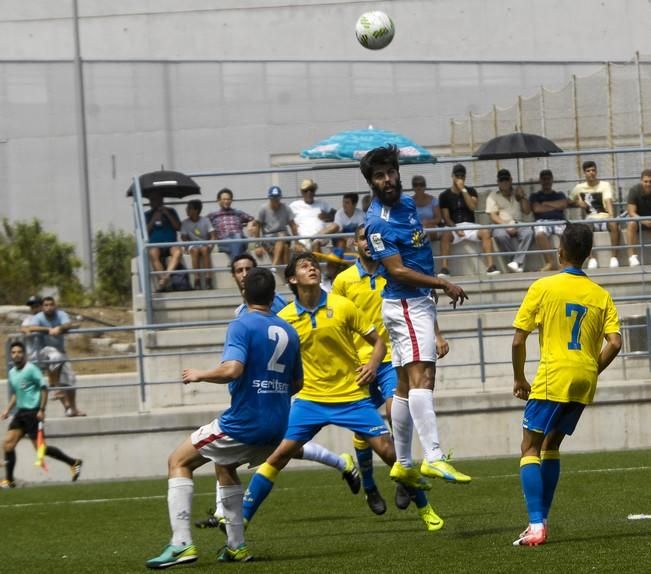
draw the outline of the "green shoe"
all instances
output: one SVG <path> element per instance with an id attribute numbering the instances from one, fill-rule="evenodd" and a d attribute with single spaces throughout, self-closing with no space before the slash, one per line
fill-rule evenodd
<path id="1" fill-rule="evenodd" d="M 430 490 L 433 485 L 423 478 L 416 468 L 412 467 L 404 467 L 400 462 L 395 462 L 390 471 L 390 478 L 396 482 L 403 484 L 405 486 L 422 490 Z"/>
<path id="2" fill-rule="evenodd" d="M 423 459 L 420 469 L 420 473 L 424 476 L 435 478 L 440 478 L 452 483 L 465 484 L 471 482 L 471 477 L 458 471 L 449 463 L 450 457 L 444 457 L 441 459 L 433 462 L 429 462 Z"/>
<path id="3" fill-rule="evenodd" d="M 444 525 L 444 521 L 437 515 L 429 504 L 428 505 L 418 510 L 419 516 L 423 521 L 428 531 L 432 532 L 440 530 Z"/>
<path id="4" fill-rule="evenodd" d="M 192 544 L 184 546 L 177 546 L 168 544 L 160 555 L 147 561 L 146 566 L 152 569 L 162 569 L 181 564 L 195 562 L 198 558 L 196 547 Z"/>
<path id="5" fill-rule="evenodd" d="M 220 549 L 217 560 L 219 562 L 247 562 L 253 560 L 253 556 L 250 553 L 246 544 L 242 544 L 235 549 L 230 549 L 227 545 Z"/>

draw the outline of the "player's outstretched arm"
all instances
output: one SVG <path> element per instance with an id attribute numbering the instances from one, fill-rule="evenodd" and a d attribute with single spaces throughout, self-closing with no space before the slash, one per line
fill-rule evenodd
<path id="1" fill-rule="evenodd" d="M 514 379 L 513 395 L 517 398 L 524 400 L 528 399 L 531 388 L 525 376 L 524 370 L 526 359 L 526 340 L 530 333 L 521 329 L 516 329 L 512 343 L 512 363 Z"/>
<path id="2" fill-rule="evenodd" d="M 610 333 L 605 335 L 606 344 L 602 349 L 598 359 L 598 372 L 599 374 L 607 368 L 617 355 L 621 349 L 622 343 L 621 335 L 618 333 Z"/>
<path id="3" fill-rule="evenodd" d="M 442 289 L 447 296 L 452 300 L 452 305 L 456 308 L 457 302 L 460 306 L 468 297 L 462 288 L 442 278 L 429 276 L 406 267 L 403 262 L 400 254 L 395 254 L 381 259 L 381 262 L 395 281 L 417 287 L 421 287 L 433 289 Z"/>
<path id="4" fill-rule="evenodd" d="M 204 371 L 196 369 L 184 369 L 182 376 L 183 383 L 188 384 L 198 382 L 206 382 L 220 384 L 226 384 L 240 377 L 244 370 L 244 365 L 238 361 L 232 360 L 221 363 L 216 369 Z"/>

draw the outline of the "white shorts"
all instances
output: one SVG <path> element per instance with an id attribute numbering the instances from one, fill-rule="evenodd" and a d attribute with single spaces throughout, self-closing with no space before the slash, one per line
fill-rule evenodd
<path id="1" fill-rule="evenodd" d="M 550 225 L 538 225 L 534 226 L 534 234 L 543 234 L 547 236 L 554 235 L 560 236 L 564 232 L 565 224 L 554 222 L 553 220 L 549 220 Z"/>
<path id="2" fill-rule="evenodd" d="M 593 214 L 586 215 L 586 223 L 588 223 L 592 226 L 595 231 L 608 231 L 608 223 L 600 220 L 610 216 L 606 213 L 597 213 Z"/>
<path id="3" fill-rule="evenodd" d="M 203 457 L 210 460 L 214 463 L 222 466 L 235 464 L 239 466 L 248 463 L 250 468 L 258 465 L 265 461 L 278 445 L 250 445 L 242 443 L 225 434 L 219 427 L 218 420 L 214 421 L 197 429 L 191 436 L 191 443 Z"/>
<path id="4" fill-rule="evenodd" d="M 51 346 L 45 346 L 38 354 L 39 360 L 48 363 L 42 367 L 53 373 L 60 368 L 59 381 L 59 385 L 64 386 L 74 386 L 76 382 L 76 375 L 68 359 L 66 354 Z"/>
<path id="5" fill-rule="evenodd" d="M 436 309 L 434 301 L 429 297 L 419 297 L 418 298 L 391 300 L 383 300 L 382 307 L 382 318 L 389 334 L 392 347 L 392 363 L 394 367 L 401 367 L 414 362 L 436 362 L 437 357 L 435 333 Z"/>
<path id="6" fill-rule="evenodd" d="M 478 235 L 479 229 L 464 229 L 464 235 L 460 236 L 456 233 L 452 231 L 453 237 L 452 245 L 460 243 L 466 240 L 476 242 L 481 241 Z M 462 222 L 455 225 L 455 227 L 459 228 L 463 228 L 477 225 L 474 223 L 466 223 Z"/>

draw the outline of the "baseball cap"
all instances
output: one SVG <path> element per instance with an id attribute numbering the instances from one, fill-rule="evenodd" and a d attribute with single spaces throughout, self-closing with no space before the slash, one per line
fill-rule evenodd
<path id="1" fill-rule="evenodd" d="M 282 191 L 280 187 L 276 186 L 271 186 L 268 190 L 268 194 L 267 194 L 269 198 L 276 197 L 281 197 L 282 195 Z"/>
<path id="2" fill-rule="evenodd" d="M 41 305 L 43 302 L 42 298 L 39 296 L 37 296 L 31 295 L 25 304 L 27 306 Z"/>
<path id="3" fill-rule="evenodd" d="M 498 181 L 503 180 L 507 180 L 511 179 L 511 174 L 509 170 L 504 168 L 501 168 L 497 173 L 497 179 Z"/>
<path id="4" fill-rule="evenodd" d="M 317 190 L 318 186 L 314 180 L 307 178 L 302 181 L 300 186 L 300 190 L 303 191 L 310 189 Z"/>
<path id="5" fill-rule="evenodd" d="M 465 176 L 466 174 L 466 169 L 464 165 L 460 164 L 455 164 L 452 170 L 452 174 L 454 175 L 458 175 Z"/>

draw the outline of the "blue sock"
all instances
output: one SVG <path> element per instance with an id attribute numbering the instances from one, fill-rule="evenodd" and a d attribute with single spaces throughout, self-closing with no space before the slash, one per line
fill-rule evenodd
<path id="1" fill-rule="evenodd" d="M 559 451 L 542 451 L 541 456 L 541 471 L 543 486 L 543 518 L 547 519 L 553 499 L 555 491 L 560 475 L 560 455 Z"/>
<path id="2" fill-rule="evenodd" d="M 377 488 L 373 475 L 373 452 L 370 446 L 366 445 L 366 447 L 361 449 L 358 448 L 357 440 L 355 440 L 355 452 L 362 479 L 362 485 L 365 492 L 373 491 Z"/>
<path id="3" fill-rule="evenodd" d="M 424 491 L 420 489 L 416 489 L 408 486 L 403 486 L 409 494 L 411 499 L 414 503 L 418 509 L 423 508 L 429 504 L 427 497 Z"/>
<path id="4" fill-rule="evenodd" d="M 530 524 L 543 523 L 543 484 L 540 459 L 538 456 L 526 456 L 521 458 L 520 465 L 520 475 L 522 488 L 526 503 Z"/>
<path id="5" fill-rule="evenodd" d="M 279 471 L 269 464 L 264 463 L 251 479 L 243 498 L 243 518 L 250 522 L 257 511 L 259 507 L 269 494 L 273 488 L 275 479 Z"/>

